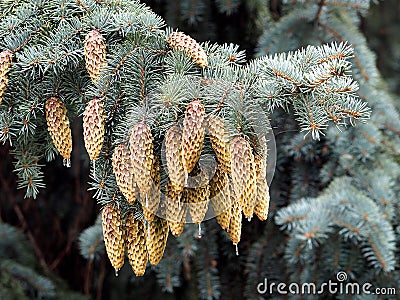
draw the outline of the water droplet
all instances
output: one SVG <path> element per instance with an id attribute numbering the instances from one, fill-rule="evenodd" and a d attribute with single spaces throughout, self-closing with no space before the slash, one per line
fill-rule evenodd
<path id="1" fill-rule="evenodd" d="M 67 158 L 64 158 L 63 161 L 63 165 L 66 167 L 71 167 L 71 160 Z"/>
<path id="2" fill-rule="evenodd" d="M 201 227 L 201 223 L 199 223 L 198 226 L 198 238 L 200 239 L 202 236 Z"/>
<path id="3" fill-rule="evenodd" d="M 238 245 L 239 244 L 234 244 L 235 246 L 235 250 L 236 256 L 239 256 Z"/>
<path id="4" fill-rule="evenodd" d="M 119 273 L 118 275 L 118 271 L 119 270 L 115 269 L 115 276 L 118 277 Z"/>
<path id="5" fill-rule="evenodd" d="M 248 217 L 247 218 L 248 222 L 250 222 L 252 220 L 252 216 Z"/>

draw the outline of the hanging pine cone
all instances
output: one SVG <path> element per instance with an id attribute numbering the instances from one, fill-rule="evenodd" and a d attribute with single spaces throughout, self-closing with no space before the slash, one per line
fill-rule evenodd
<path id="1" fill-rule="evenodd" d="M 153 164 L 154 160 L 153 147 L 153 138 L 149 127 L 143 122 L 140 122 L 135 125 L 131 131 L 130 136 L 130 151 L 131 155 L 132 169 L 136 183 L 139 189 L 140 193 L 140 197 L 146 201 L 146 197 L 148 198 L 151 191 L 151 187 L 153 183 L 152 174 Z"/>
<path id="2" fill-rule="evenodd" d="M 204 172 L 202 170 L 195 176 L 189 178 L 188 184 L 189 188 L 185 188 L 183 196 L 184 202 L 189 204 L 189 210 L 191 218 L 193 223 L 199 224 L 203 221 L 208 209 L 208 204 L 210 196 L 210 190 L 208 182 L 208 178 Z"/>
<path id="3" fill-rule="evenodd" d="M 143 276 L 145 272 L 148 259 L 148 255 L 146 245 L 146 236 L 145 227 L 142 220 L 135 220 L 132 214 L 129 214 L 126 219 L 125 230 L 125 235 L 126 239 L 125 243 L 129 262 L 136 276 Z"/>
<path id="4" fill-rule="evenodd" d="M 175 237 L 179 237 L 183 232 L 184 230 L 185 222 L 176 222 L 168 221 L 168 225 L 171 232 Z M 185 206 L 186 208 L 186 212 L 187 210 L 187 206 Z"/>
<path id="5" fill-rule="evenodd" d="M 254 158 L 250 144 L 244 137 L 238 137 L 234 138 L 230 143 L 230 152 L 232 157 L 231 172 L 235 200 L 239 203 L 244 214 L 249 219 L 251 219 L 255 203 L 256 191 L 256 182 Z"/>
<path id="6" fill-rule="evenodd" d="M 160 201 L 160 165 L 159 160 L 155 157 L 151 172 L 152 183 L 150 191 L 147 198 L 141 198 L 141 202 L 144 215 L 147 221 L 152 221 L 158 209 Z"/>
<path id="7" fill-rule="evenodd" d="M 194 39 L 187 35 L 181 32 L 172 32 L 167 39 L 167 42 L 172 49 L 184 51 L 198 66 L 202 67 L 206 67 L 208 64 L 207 60 L 207 56 L 205 52 L 202 48 Z"/>
<path id="8" fill-rule="evenodd" d="M 216 216 L 217 223 L 221 226 L 222 229 L 228 232 L 229 230 L 230 223 L 232 216 L 232 209 L 231 207 L 226 210 L 222 212 Z"/>
<path id="9" fill-rule="evenodd" d="M 123 144 L 119 144 L 115 149 L 112 158 L 112 163 L 114 175 L 115 175 L 117 184 L 121 192 L 129 203 L 132 204 L 136 201 L 138 194 L 138 189 L 137 189 L 132 170 L 131 159 L 129 148 Z"/>
<path id="10" fill-rule="evenodd" d="M 218 164 L 214 174 L 211 180 L 210 181 L 210 198 L 213 198 L 220 193 L 226 188 L 229 186 L 229 177 L 227 173 L 224 170 L 221 165 Z"/>
<path id="11" fill-rule="evenodd" d="M 234 188 L 232 182 L 230 185 L 230 190 L 232 205 L 232 209 L 228 233 L 228 235 L 232 242 L 236 245 L 240 242 L 241 237 L 242 219 L 242 210 L 239 203 L 234 196 L 233 198 L 232 195 L 234 195 Z"/>
<path id="12" fill-rule="evenodd" d="M 257 194 L 257 202 L 255 207 L 254 212 L 261 221 L 265 221 L 268 217 L 269 203 L 270 202 L 269 189 L 267 182 L 267 175 L 266 171 L 267 165 L 267 149 L 265 137 L 259 141 L 261 145 L 259 155 L 255 155 L 256 174 Z"/>
<path id="13" fill-rule="evenodd" d="M 179 126 L 174 125 L 169 128 L 166 134 L 165 141 L 165 150 L 166 160 L 168 171 L 168 175 L 171 182 L 174 186 L 176 191 L 183 191 L 185 183 L 185 171 L 184 166 L 182 162 L 181 151 L 182 131 Z"/>
<path id="14" fill-rule="evenodd" d="M 55 97 L 51 97 L 46 103 L 45 107 L 46 113 L 46 117 L 48 128 L 49 133 L 55 146 L 60 153 L 64 159 L 64 165 L 70 166 L 70 158 L 72 150 L 72 137 L 69 120 L 67 116 L 67 111 L 65 106 L 63 102 L 59 99 Z"/>
<path id="15" fill-rule="evenodd" d="M 86 66 L 86 68 L 92 80 L 92 81 L 96 81 L 99 77 L 102 70 L 106 64 L 106 46 L 105 39 L 97 29 L 94 29 L 87 33 L 84 44 L 84 51 Z"/>
<path id="16" fill-rule="evenodd" d="M 228 230 L 231 216 L 231 203 L 229 185 L 229 178 L 227 174 L 223 171 L 219 164 L 217 169 L 210 183 L 210 196 L 213 209 L 216 216 L 217 221 L 224 230 Z"/>
<path id="17" fill-rule="evenodd" d="M 147 223 L 146 244 L 149 256 L 149 260 L 152 265 L 157 265 L 160 261 L 164 253 L 167 241 L 168 235 L 168 225 L 166 220 L 155 217 L 153 221 Z"/>
<path id="18" fill-rule="evenodd" d="M 183 191 L 179 188 L 178 190 L 176 187 L 170 180 L 166 187 L 166 218 L 168 222 L 168 225 L 171 231 L 174 236 L 178 236 L 182 233 L 186 220 L 186 216 L 188 208 L 187 204 L 183 202 Z"/>
<path id="19" fill-rule="evenodd" d="M 215 153 L 219 165 L 226 174 L 230 175 L 231 171 L 231 155 L 229 149 L 229 145 L 228 138 L 224 122 L 222 118 L 218 116 L 213 116 L 211 115 L 208 119 L 208 132 L 210 137 L 211 143 Z"/>
<path id="20" fill-rule="evenodd" d="M 124 262 L 125 251 L 124 244 L 124 235 L 122 223 L 121 216 L 119 209 L 115 206 L 111 204 L 109 204 L 104 207 L 102 214 L 102 221 L 103 235 L 107 254 L 109 259 L 117 274 L 118 270 L 123 266 Z"/>
<path id="21" fill-rule="evenodd" d="M 8 49 L 1 52 L 0 53 L 0 105 L 2 102 L 3 98 L 8 82 L 8 78 L 7 73 L 9 72 L 11 65 L 13 53 L 9 50 Z"/>
<path id="22" fill-rule="evenodd" d="M 205 109 L 202 103 L 198 100 L 194 100 L 187 106 L 183 123 L 182 141 L 181 148 L 182 161 L 185 169 L 185 175 L 189 174 L 193 169 L 201 156 L 202 146 L 205 134 Z"/>
<path id="23" fill-rule="evenodd" d="M 89 155 L 90 160 L 96 160 L 100 155 L 104 139 L 105 128 L 104 123 L 103 106 L 103 102 L 95 97 L 93 100 L 89 101 L 84 112 L 83 117 L 83 132 L 85 147 Z"/>
<path id="24" fill-rule="evenodd" d="M 166 219 L 168 220 L 168 224 L 172 234 L 175 236 L 179 236 L 182 232 L 186 221 L 186 216 L 188 208 L 187 204 L 183 202 L 183 190 L 177 189 L 175 185 L 170 181 L 169 181 L 166 187 Z"/>
<path id="25" fill-rule="evenodd" d="M 263 176 L 258 175 L 257 178 L 257 203 L 254 209 L 254 212 L 261 221 L 265 221 L 267 219 L 268 215 L 270 198 L 269 193 L 269 188 L 267 183 L 267 179 L 262 177 Z"/>

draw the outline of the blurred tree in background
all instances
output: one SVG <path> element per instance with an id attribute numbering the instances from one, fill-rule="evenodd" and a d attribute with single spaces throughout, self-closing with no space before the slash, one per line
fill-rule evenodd
<path id="1" fill-rule="evenodd" d="M 167 24 L 189 34 L 197 40 L 239 44 L 249 58 L 296 50 L 309 45 L 319 45 L 332 41 L 347 41 L 354 46 L 353 73 L 360 86 L 358 95 L 372 107 L 371 121 L 339 132 L 333 125 L 318 142 L 299 132 L 300 128 L 292 111 L 275 110 L 271 116 L 277 147 L 277 169 L 270 189 L 271 199 L 270 215 L 267 222 L 243 221 L 242 240 L 238 258 L 225 234 L 219 230 L 215 220 L 205 222 L 205 237 L 197 240 L 197 227 L 188 225 L 179 239 L 170 238 L 163 260 L 143 277 L 135 277 L 128 264 L 115 276 L 104 251 L 100 221 L 97 217 L 100 209 L 89 190 L 89 162 L 82 139 L 82 126 L 80 119 L 74 120 L 72 135 L 74 139 L 71 169 L 64 168 L 59 160 L 47 164 L 44 168 L 46 186 L 35 199 L 24 199 L 25 190 L 19 190 L 8 143 L 1 147 L 0 204 L 0 299 L 27 299 L 36 298 L 83 299 L 85 293 L 89 298 L 106 299 L 218 299 L 258 299 L 257 284 L 265 279 L 278 282 L 325 282 L 330 279 L 334 280 L 337 272 L 343 270 L 349 275 L 349 281 L 370 282 L 379 287 L 400 287 L 399 260 L 399 202 L 400 148 L 399 101 L 400 41 L 398 37 L 400 5 L 398 1 L 388 0 L 377 4 L 364 0 L 328 1 L 254 0 L 228 1 L 223 0 L 169 1 L 143 1 L 165 19 Z M 0 5 L 4 14 L 10 13 L 18 1 L 6 1 Z"/>

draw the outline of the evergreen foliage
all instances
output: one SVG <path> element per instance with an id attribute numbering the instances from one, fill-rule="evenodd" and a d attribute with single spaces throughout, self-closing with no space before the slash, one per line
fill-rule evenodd
<path id="1" fill-rule="evenodd" d="M 16 228 L 1 222 L 0 227 L 0 299 L 61 299 L 66 296 L 69 299 L 83 300 L 87 298 L 77 293 L 72 292 L 65 288 L 65 284 L 53 274 L 44 274 L 39 265 L 37 257 L 34 255 L 34 251 L 24 235 Z"/>
<path id="2" fill-rule="evenodd" d="M 223 118 L 231 139 L 240 134 L 248 138 L 257 154 L 257 137 L 268 135 L 276 128 L 277 156 L 275 177 L 271 189 L 271 210 L 267 224 L 243 221 L 242 240 L 237 258 L 231 244 L 214 220 L 201 224 L 203 237 L 197 240 L 197 225 L 187 224 L 180 238 L 169 238 L 163 259 L 144 279 L 149 282 L 157 282 L 163 292 L 178 292 L 189 297 L 194 283 L 197 297 L 204 299 L 224 299 L 236 294 L 251 299 L 258 298 L 256 286 L 265 279 L 287 282 L 325 282 L 344 269 L 352 281 L 400 285 L 398 250 L 399 235 L 398 222 L 400 119 L 394 100 L 375 65 L 375 57 L 359 30 L 360 16 L 367 15 L 371 1 L 358 0 L 324 1 L 278 1 L 258 0 L 226 1 L 167 1 L 157 1 L 160 6 L 165 5 L 166 24 L 194 29 L 194 36 L 221 26 L 213 15 L 231 16 L 243 12 L 257 15 L 248 25 L 246 36 L 258 38 L 255 58 L 247 61 L 245 52 L 235 44 L 199 43 L 207 56 L 207 66 L 197 64 L 185 49 L 173 49 L 166 40 L 174 30 L 166 26 L 163 19 L 138 1 L 52 0 L 4 1 L 0 6 L 0 50 L 10 49 L 13 53 L 11 69 L 7 74 L 8 82 L 0 109 L 0 141 L 11 144 L 20 188 L 26 189 L 26 197 L 37 197 L 44 184 L 43 166 L 59 156 L 47 129 L 45 103 L 52 97 L 58 97 L 64 104 L 72 127 L 76 126 L 89 100 L 100 99 L 104 106 L 104 142 L 100 156 L 92 162 L 90 184 L 96 200 L 102 206 L 116 202 L 123 216 L 132 213 L 136 219 L 143 219 L 143 200 L 130 205 L 119 190 L 112 166 L 112 154 L 118 145 L 128 143 L 130 130 L 143 120 L 151 130 L 155 157 L 162 159 L 162 147 L 167 130 L 183 120 L 186 108 L 193 99 L 202 100 L 207 115 L 217 115 Z M 85 67 L 84 44 L 86 34 L 96 28 L 106 40 L 106 61 L 97 80 L 92 80 Z M 89 260 L 105 259 L 100 220 L 83 232 L 79 240 L 82 255 Z M 3 260 L 0 266 L 8 274 L 34 276 L 51 298 L 55 292 L 52 283 L 13 261 Z M 215 156 L 207 138 L 203 146 L 202 157 Z M 161 165 L 161 190 L 163 194 L 168 178 L 166 167 Z"/>

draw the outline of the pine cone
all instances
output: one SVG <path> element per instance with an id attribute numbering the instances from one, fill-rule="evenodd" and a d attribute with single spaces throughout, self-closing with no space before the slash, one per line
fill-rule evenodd
<path id="1" fill-rule="evenodd" d="M 176 222 L 168 221 L 168 225 L 171 232 L 175 237 L 179 237 L 183 232 L 185 224 L 185 222 Z M 185 206 L 186 208 L 188 207 L 186 206 Z"/>
<path id="2" fill-rule="evenodd" d="M 258 176 L 257 181 L 257 201 L 258 201 L 254 209 L 254 212 L 261 221 L 265 221 L 267 219 L 268 215 L 270 198 L 269 193 L 269 188 L 266 179 L 259 177 Z"/>
<path id="3" fill-rule="evenodd" d="M 138 189 L 137 189 L 132 170 L 131 159 L 129 148 L 123 144 L 119 144 L 115 149 L 112 157 L 112 161 L 113 171 L 115 175 L 117 184 L 121 192 L 129 203 L 132 204 L 136 201 L 138 194 Z"/>
<path id="4" fill-rule="evenodd" d="M 104 207 L 102 214 L 102 221 L 103 235 L 105 243 L 106 251 L 109 259 L 117 274 L 118 270 L 123 266 L 124 262 L 125 251 L 124 244 L 124 235 L 122 223 L 121 216 L 119 209 L 111 204 L 109 204 Z"/>
<path id="5" fill-rule="evenodd" d="M 138 122 L 131 131 L 130 136 L 130 151 L 131 155 L 132 169 L 136 183 L 139 189 L 140 193 L 140 197 L 144 199 L 150 195 L 152 184 L 153 184 L 152 173 L 154 159 L 153 150 L 153 138 L 150 130 L 148 126 L 143 122 Z"/>
<path id="6" fill-rule="evenodd" d="M 229 182 L 229 178 L 227 174 L 223 172 L 219 164 L 216 171 L 210 183 L 210 196 L 213 209 L 216 216 L 217 221 L 224 230 L 228 230 L 231 216 L 231 210 L 232 206 L 230 197 Z"/>
<path id="7" fill-rule="evenodd" d="M 221 226 L 222 229 L 228 232 L 232 216 L 232 206 L 225 211 L 222 212 L 216 216 L 217 223 Z"/>
<path id="8" fill-rule="evenodd" d="M 153 221 L 147 223 L 146 244 L 149 256 L 149 260 L 152 265 L 157 265 L 160 261 L 164 253 L 167 241 L 168 235 L 168 225 L 166 220 L 155 217 Z"/>
<path id="9" fill-rule="evenodd" d="M 99 77 L 102 70 L 106 65 L 106 46 L 105 39 L 97 29 L 95 29 L 89 32 L 88 32 L 85 38 L 84 51 L 86 66 L 86 68 L 92 80 L 92 81 L 96 81 Z"/>
<path id="10" fill-rule="evenodd" d="M 205 134 L 205 110 L 203 104 L 198 100 L 194 100 L 187 106 L 183 123 L 182 142 L 181 148 L 182 160 L 185 170 L 185 176 L 192 171 L 199 159 L 201 154 L 203 141 Z"/>
<path id="11" fill-rule="evenodd" d="M 189 204 L 190 209 L 190 213 L 193 223 L 199 224 L 203 221 L 208 209 L 208 204 L 210 196 L 210 190 L 208 182 L 208 178 L 204 172 L 200 172 L 197 176 L 189 178 L 188 184 L 191 188 L 185 188 L 183 196 L 184 202 Z"/>
<path id="12" fill-rule="evenodd" d="M 160 165 L 159 160 L 155 157 L 152 168 L 151 173 L 152 182 L 150 192 L 147 198 L 141 198 L 141 202 L 144 215 L 147 221 L 152 221 L 158 209 L 160 201 Z"/>
<path id="13" fill-rule="evenodd" d="M 171 181 L 168 181 L 166 188 L 166 215 L 166 219 L 170 222 L 181 223 L 186 221 L 186 210 L 187 204 L 183 203 L 183 193 L 173 185 Z"/>
<path id="14" fill-rule="evenodd" d="M 167 39 L 167 42 L 172 49 L 184 51 L 198 66 L 202 67 L 206 67 L 208 64 L 207 60 L 207 56 L 205 52 L 202 48 L 194 39 L 187 35 L 181 32 L 172 32 Z"/>
<path id="15" fill-rule="evenodd" d="M 182 162 L 181 151 L 182 131 L 179 126 L 174 125 L 169 128 L 166 134 L 165 143 L 165 152 L 169 178 L 171 182 L 174 186 L 176 190 L 182 192 L 185 184 L 185 171 L 184 166 Z"/>
<path id="16" fill-rule="evenodd" d="M 242 210 L 239 203 L 235 198 L 231 196 L 232 205 L 232 209 L 230 222 L 229 226 L 228 235 L 232 242 L 236 245 L 240 242 L 241 237 L 242 219 Z M 232 182 L 230 185 L 230 194 L 233 195 L 234 193 L 234 188 Z"/>
<path id="17" fill-rule="evenodd" d="M 55 97 L 51 97 L 46 103 L 45 107 L 46 113 L 46 117 L 48 128 L 49 133 L 52 139 L 55 146 L 60 153 L 64 159 L 64 165 L 70 166 L 70 158 L 72 150 L 72 137 L 69 120 L 67 116 L 67 111 L 65 106 L 63 102 L 59 99 Z"/>
<path id="18" fill-rule="evenodd" d="M 247 140 L 243 137 L 235 137 L 230 143 L 230 150 L 232 157 L 231 173 L 233 186 L 233 193 L 235 200 L 239 203 L 244 214 L 250 220 L 253 214 L 253 209 L 255 205 L 256 189 L 256 182 L 254 158 L 251 147 Z"/>
<path id="19" fill-rule="evenodd" d="M 180 236 L 183 231 L 186 221 L 186 217 L 188 209 L 188 204 L 183 202 L 183 191 L 177 190 L 170 180 L 167 185 L 166 190 L 166 201 L 167 213 L 166 217 L 168 221 L 168 225 L 172 234 L 176 237 Z"/>
<path id="20" fill-rule="evenodd" d="M 208 132 L 210 137 L 211 143 L 217 158 L 218 162 L 222 169 L 226 174 L 230 175 L 231 171 L 231 155 L 229 149 L 228 137 L 227 134 L 223 119 L 218 116 L 210 116 L 208 119 Z"/>
<path id="21" fill-rule="evenodd" d="M 83 117 L 83 132 L 85 147 L 88 153 L 91 160 L 96 160 L 100 155 L 104 139 L 105 128 L 104 123 L 103 106 L 103 102 L 95 97 L 93 100 L 89 101 L 84 112 Z"/>
<path id="22" fill-rule="evenodd" d="M 127 217 L 125 226 L 126 248 L 129 262 L 136 276 L 143 276 L 145 272 L 148 259 L 148 255 L 146 245 L 146 236 L 145 227 L 142 220 L 135 220 L 132 214 L 129 214 Z"/>
<path id="23" fill-rule="evenodd" d="M 8 49 L 1 52 L 0 53 L 0 105 L 2 102 L 3 98 L 8 82 L 8 78 L 7 73 L 9 72 L 11 65 L 13 53 L 9 50 Z"/>
<path id="24" fill-rule="evenodd" d="M 260 141 L 261 146 L 260 155 L 255 155 L 256 174 L 257 194 L 257 202 L 255 207 L 254 212 L 261 221 L 265 221 L 268 217 L 269 203 L 270 202 L 269 189 L 267 182 L 267 176 L 266 172 L 267 164 L 267 150 L 265 138 Z"/>
<path id="25" fill-rule="evenodd" d="M 222 166 L 218 164 L 215 172 L 210 182 L 210 198 L 213 198 L 219 194 L 225 189 L 230 186 L 229 185 L 229 177 L 227 173 L 223 170 Z"/>

